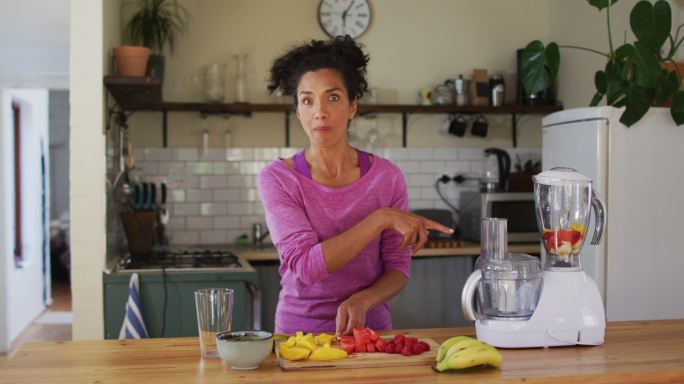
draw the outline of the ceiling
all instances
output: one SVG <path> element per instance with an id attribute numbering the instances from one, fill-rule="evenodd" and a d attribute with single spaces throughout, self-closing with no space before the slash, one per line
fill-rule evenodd
<path id="1" fill-rule="evenodd" d="M 70 0 L 0 0 L 0 58 L 0 77 L 14 79 L 63 77 L 68 79 L 69 65 L 69 32 Z"/>

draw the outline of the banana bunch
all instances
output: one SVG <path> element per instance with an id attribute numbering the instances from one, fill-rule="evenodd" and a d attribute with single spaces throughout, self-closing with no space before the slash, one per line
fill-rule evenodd
<path id="1" fill-rule="evenodd" d="M 496 348 L 488 344 L 466 336 L 457 336 L 449 339 L 442 343 L 438 351 L 435 367 L 437 371 L 442 372 L 447 370 L 468 368 L 480 365 L 489 365 L 495 367 L 499 367 L 504 359 Z"/>

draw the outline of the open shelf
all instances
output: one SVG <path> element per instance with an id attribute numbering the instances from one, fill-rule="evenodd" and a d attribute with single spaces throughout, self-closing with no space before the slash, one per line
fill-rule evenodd
<path id="1" fill-rule="evenodd" d="M 163 146 L 167 145 L 167 112 L 196 112 L 204 115 L 215 114 L 231 114 L 249 116 L 253 113 L 262 112 L 285 113 L 285 136 L 286 146 L 289 146 L 289 126 L 290 114 L 294 112 L 292 104 L 276 103 L 217 103 L 195 102 L 162 102 L 161 83 L 158 79 L 149 77 L 133 77 L 105 76 L 104 84 L 113 97 L 120 108 L 129 111 L 158 111 L 163 113 Z M 393 113 L 402 115 L 402 146 L 407 147 L 407 132 L 408 114 L 509 114 L 512 118 L 512 137 L 513 147 L 517 146 L 517 114 L 547 114 L 561 110 L 563 106 L 551 105 L 507 105 L 495 107 L 491 106 L 422 105 L 396 104 L 360 104 L 359 109 L 359 115 L 378 113 Z"/>

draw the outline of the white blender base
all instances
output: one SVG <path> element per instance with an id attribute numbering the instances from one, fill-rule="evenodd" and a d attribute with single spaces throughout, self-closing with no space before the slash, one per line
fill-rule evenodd
<path id="1" fill-rule="evenodd" d="M 593 279 L 583 271 L 567 272 L 544 271 L 541 295 L 535 311 L 529 320 L 503 320 L 481 319 L 475 322 L 477 338 L 496 347 L 507 348 L 524 348 L 581 345 L 599 345 L 604 343 L 605 323 L 605 312 L 600 294 Z"/>

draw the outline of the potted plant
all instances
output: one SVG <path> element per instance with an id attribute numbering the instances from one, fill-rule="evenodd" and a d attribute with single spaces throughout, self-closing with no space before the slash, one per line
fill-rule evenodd
<path id="1" fill-rule="evenodd" d="M 535 40 L 528 44 L 522 54 L 521 82 L 528 94 L 534 94 L 549 87 L 557 74 L 560 63 L 560 48 L 580 49 L 604 56 L 608 60 L 603 70 L 597 70 L 594 80 L 597 91 L 591 101 L 590 106 L 597 106 L 605 96 L 607 105 L 625 108 L 620 118 L 620 122 L 629 127 L 641 119 L 651 107 L 661 105 L 671 99 L 670 114 L 677 125 L 684 124 L 684 93 L 681 80 L 683 75 L 674 61 L 675 54 L 684 40 L 684 36 L 678 36 L 683 24 L 678 27 L 674 36 L 672 34 L 672 19 L 670 5 L 664 0 L 658 0 L 653 3 L 643 0 L 636 3 L 630 13 L 630 27 L 637 39 L 634 43 L 625 43 L 614 49 L 610 28 L 610 8 L 618 0 L 588 0 L 589 4 L 606 13 L 608 25 L 609 52 L 605 53 L 587 48 L 574 46 L 559 46 L 555 41 L 545 46 L 541 41 Z"/>
<path id="2" fill-rule="evenodd" d="M 147 69 L 147 75 L 162 79 L 164 71 L 164 57 L 162 53 L 167 46 L 172 54 L 179 36 L 186 28 L 190 16 L 187 10 L 176 0 L 131 0 L 123 4 L 124 9 L 134 6 L 135 10 L 125 27 L 127 38 L 131 43 L 149 48 L 152 52 Z"/>

